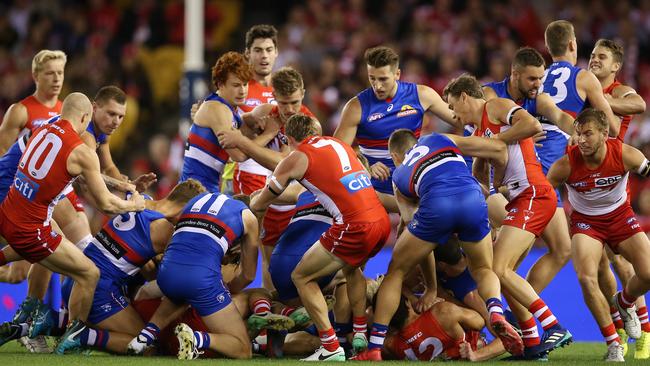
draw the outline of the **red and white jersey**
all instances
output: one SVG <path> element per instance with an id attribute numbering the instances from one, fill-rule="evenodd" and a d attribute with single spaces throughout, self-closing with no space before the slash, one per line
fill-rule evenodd
<path id="1" fill-rule="evenodd" d="M 45 124 L 51 118 L 60 114 L 62 106 L 62 102 L 58 100 L 53 108 L 50 108 L 44 105 L 40 102 L 32 95 L 19 102 L 26 108 L 28 118 L 23 130 L 20 132 L 19 138 L 28 133 L 32 133 L 37 129 Z"/>
<path id="2" fill-rule="evenodd" d="M 508 188 L 508 199 L 512 200 L 527 188 L 531 186 L 535 186 L 550 185 L 543 172 L 542 167 L 537 157 L 532 138 L 526 138 L 514 143 L 508 144 L 508 161 L 506 166 L 503 184 Z M 475 135 L 487 137 L 507 131 L 512 126 L 500 122 L 494 123 L 489 119 L 487 111 L 487 102 L 483 110 L 481 128 L 475 131 Z"/>
<path id="3" fill-rule="evenodd" d="M 22 156 L 12 185 L 0 208 L 6 218 L 16 224 L 21 226 L 34 224 L 47 226 L 51 217 L 54 207 L 63 196 L 62 192 L 70 185 L 75 177 L 69 174 L 67 168 L 67 161 L 70 154 L 77 146 L 84 144 L 68 120 L 60 120 L 54 123 L 38 128 L 30 139 Z"/>
<path id="4" fill-rule="evenodd" d="M 248 94 L 244 104 L 238 107 L 242 113 L 251 112 L 257 106 L 268 103 L 275 104 L 275 100 L 273 94 L 273 90 L 272 86 L 265 86 L 261 84 L 257 81 L 253 79 L 249 81 L 248 88 Z"/>
<path id="5" fill-rule="evenodd" d="M 455 340 L 445 332 L 431 311 L 427 311 L 415 320 L 403 328 L 395 337 L 390 350 L 398 359 L 406 359 L 414 361 L 430 361 L 437 358 L 452 359 L 456 359 L 460 358 L 459 349 L 459 345 L 462 340 Z M 476 350 L 480 334 L 474 330 L 465 334 L 465 340 L 471 345 L 472 349 Z"/>
<path id="6" fill-rule="evenodd" d="M 571 168 L 571 173 L 566 182 L 569 201 L 574 209 L 582 214 L 592 216 L 603 215 L 611 212 L 627 202 L 627 185 L 629 173 L 625 169 L 622 156 L 622 149 L 623 143 L 618 139 L 611 138 L 606 140 L 607 152 L 603 162 L 600 166 L 594 169 L 588 168 L 577 145 L 570 146 L 567 153 Z"/>
<path id="7" fill-rule="evenodd" d="M 624 141 L 625 135 L 629 126 L 630 121 L 632 120 L 632 115 L 626 115 L 624 116 L 617 116 L 620 118 L 621 122 L 619 133 L 617 137 L 619 140 Z M 612 95 L 613 90 L 617 87 L 623 84 L 617 80 L 613 80 L 615 81 L 607 87 L 603 89 L 603 93 L 606 94 Z"/>
<path id="8" fill-rule="evenodd" d="M 386 213 L 370 181 L 370 176 L 365 170 L 351 147 L 336 138 L 330 137 L 313 136 L 307 138 L 298 146 L 297 150 L 307 155 L 308 161 L 308 167 L 300 183 L 313 193 L 332 216 L 337 224 L 352 223 L 366 223 L 380 221 Z"/>

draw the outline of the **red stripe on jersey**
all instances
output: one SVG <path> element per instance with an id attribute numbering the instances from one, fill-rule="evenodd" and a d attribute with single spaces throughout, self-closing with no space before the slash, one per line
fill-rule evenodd
<path id="1" fill-rule="evenodd" d="M 181 219 L 186 218 L 191 218 L 205 220 L 209 221 L 217 225 L 225 230 L 225 235 L 230 244 L 236 239 L 234 231 L 225 223 L 214 216 L 213 215 L 197 213 L 190 213 L 182 215 Z"/>
<path id="2" fill-rule="evenodd" d="M 142 266 L 149 260 L 144 258 L 138 253 L 131 248 L 129 244 L 124 241 L 114 230 L 110 224 L 106 224 L 103 228 L 110 238 L 116 241 L 126 251 L 123 257 L 131 263 L 137 266 Z"/>
<path id="3" fill-rule="evenodd" d="M 364 147 L 371 148 L 388 148 L 388 139 L 373 139 L 361 138 L 357 137 L 356 140 L 359 145 Z"/>
<path id="4" fill-rule="evenodd" d="M 221 147 L 198 135 L 194 133 L 190 133 L 188 137 L 188 142 L 192 145 L 199 147 L 200 149 L 214 156 L 218 159 L 223 162 L 228 161 L 229 157 L 228 153 Z"/>

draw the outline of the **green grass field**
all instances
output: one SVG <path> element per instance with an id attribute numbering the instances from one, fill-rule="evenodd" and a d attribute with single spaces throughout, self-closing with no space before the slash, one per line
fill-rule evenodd
<path id="1" fill-rule="evenodd" d="M 170 357 L 136 357 L 116 356 L 98 352 L 90 355 L 71 355 L 59 356 L 51 354 L 31 354 L 16 342 L 11 342 L 0 348 L 0 366 L 10 365 L 33 366 L 41 365 L 56 366 L 81 365 L 88 366 L 113 365 L 117 366 L 134 365 L 173 365 L 182 362 Z M 575 343 L 570 346 L 552 353 L 549 359 L 554 365 L 569 365 L 593 363 L 601 363 L 605 348 L 604 344 L 598 343 Z M 200 364 L 217 363 L 228 366 L 269 365 L 305 365 L 294 359 L 272 360 L 258 356 L 251 360 L 242 361 L 218 359 L 199 359 L 190 362 Z M 633 344 L 630 344 L 630 352 L 626 359 L 628 363 L 648 364 L 649 360 L 641 361 L 633 360 Z M 507 365 L 530 364 L 530 362 L 514 362 L 492 361 L 480 364 L 487 365 L 500 363 Z M 386 366 L 406 363 L 409 361 L 385 361 Z M 182 361 L 186 363 L 190 361 Z"/>

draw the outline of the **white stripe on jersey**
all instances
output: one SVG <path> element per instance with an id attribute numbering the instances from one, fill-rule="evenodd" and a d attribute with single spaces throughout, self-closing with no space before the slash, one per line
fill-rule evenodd
<path id="1" fill-rule="evenodd" d="M 308 189 L 316 196 L 318 200 L 323 206 L 332 216 L 335 222 L 339 224 L 343 223 L 342 214 L 340 210 L 336 205 L 332 199 L 310 182 L 306 179 L 302 179 L 301 181 L 304 186 Z"/>
<path id="2" fill-rule="evenodd" d="M 206 194 L 205 196 L 195 202 L 193 206 L 191 207 L 190 212 L 197 212 L 201 210 L 203 206 L 207 203 L 207 201 L 211 199 L 214 196 L 211 194 Z"/>
<path id="3" fill-rule="evenodd" d="M 283 212 L 287 212 L 293 210 L 297 206 L 293 205 L 282 205 L 272 204 L 268 206 L 276 211 Z"/>
<path id="4" fill-rule="evenodd" d="M 388 149 L 375 149 L 367 148 L 360 146 L 359 145 L 359 149 L 361 153 L 365 156 L 373 157 L 374 158 L 391 159 L 390 153 L 389 153 Z"/>
<path id="5" fill-rule="evenodd" d="M 571 137 L 563 131 L 557 126 L 553 124 L 547 123 L 541 123 L 542 127 L 544 131 L 553 131 L 561 133 L 567 140 Z"/>
<path id="6" fill-rule="evenodd" d="M 272 172 L 271 170 L 267 169 L 252 159 L 248 159 L 243 162 L 238 162 L 237 167 L 239 171 L 244 172 L 251 174 L 258 175 L 265 177 L 269 176 Z"/>
<path id="7" fill-rule="evenodd" d="M 204 235 L 208 237 L 213 240 L 221 247 L 224 254 L 228 251 L 228 241 L 224 238 L 219 238 L 213 234 L 213 233 L 206 229 L 195 227 L 184 227 L 178 229 L 174 232 L 174 236 L 179 233 L 186 232 Z"/>
<path id="8" fill-rule="evenodd" d="M 118 259 L 110 252 L 94 237 L 91 242 L 95 247 L 99 249 L 102 254 L 109 262 L 115 266 L 121 271 L 126 274 L 130 276 L 134 275 L 140 271 L 140 267 L 134 265 L 130 263 L 123 257 Z"/>
<path id="9" fill-rule="evenodd" d="M 65 196 L 73 191 L 72 185 L 77 178 L 78 177 L 74 177 L 61 191 L 49 204 L 47 210 L 47 214 L 42 226 L 48 226 L 50 221 L 52 217 L 53 211 L 55 207 Z"/>
<path id="10" fill-rule="evenodd" d="M 213 215 L 217 215 L 220 211 L 223 206 L 223 204 L 227 201 L 228 197 L 226 195 L 220 194 L 215 200 L 208 210 L 208 213 Z"/>
<path id="11" fill-rule="evenodd" d="M 333 224 L 333 218 L 322 215 L 316 214 L 310 214 L 308 215 L 302 216 L 294 218 L 291 219 L 290 224 L 298 221 L 305 220 L 317 221 L 322 222 L 328 224 Z"/>
<path id="12" fill-rule="evenodd" d="M 207 153 L 191 145 L 188 150 L 185 152 L 185 156 L 190 158 L 196 160 L 206 166 L 219 172 L 223 169 L 224 163 L 215 158 Z"/>
<path id="13" fill-rule="evenodd" d="M 418 180 L 415 184 L 415 191 L 419 198 L 420 196 L 421 198 L 419 191 L 419 185 L 422 180 L 422 179 L 430 170 L 435 168 L 445 163 L 456 161 L 463 162 L 461 163 L 466 164 L 464 159 L 461 155 L 457 155 L 453 157 L 447 157 L 440 160 L 426 167 L 423 172 L 419 175 L 419 179 Z"/>

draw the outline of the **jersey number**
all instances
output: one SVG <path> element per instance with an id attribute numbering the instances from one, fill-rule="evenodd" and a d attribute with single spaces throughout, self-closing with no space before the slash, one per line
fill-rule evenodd
<path id="1" fill-rule="evenodd" d="M 42 130 L 39 134 L 34 137 L 27 150 L 20 161 L 19 166 L 21 168 L 27 167 L 28 175 L 38 180 L 42 179 L 48 174 L 63 144 L 62 140 L 55 134 L 46 132 L 48 130 Z M 47 155 L 43 156 L 46 151 Z"/>
<path id="2" fill-rule="evenodd" d="M 443 345 L 439 338 L 433 337 L 428 337 L 422 341 L 419 345 L 418 349 L 418 353 L 421 355 L 425 353 L 430 346 L 433 347 L 432 353 L 430 359 L 431 360 L 435 359 L 439 355 L 443 352 Z M 404 351 L 408 359 L 413 360 L 418 360 L 418 358 L 413 350 L 409 348 Z"/>
<path id="3" fill-rule="evenodd" d="M 337 155 L 343 172 L 347 172 L 351 170 L 351 164 L 350 159 L 344 147 L 339 143 L 335 141 L 325 139 L 321 139 L 312 144 L 315 148 L 322 148 L 327 146 L 331 146 Z"/>
<path id="4" fill-rule="evenodd" d="M 565 100 L 568 94 L 566 83 L 571 75 L 571 70 L 567 67 L 563 67 L 552 70 L 549 74 L 554 76 L 552 85 L 556 92 L 550 91 L 546 91 L 552 99 L 555 104 L 559 104 Z M 539 92 L 543 92 L 543 86 Z"/>
<path id="5" fill-rule="evenodd" d="M 416 162 L 423 157 L 428 154 L 429 150 L 429 147 L 423 145 L 421 146 L 417 146 L 409 151 L 406 155 L 403 164 L 407 166 L 411 166 Z"/>

